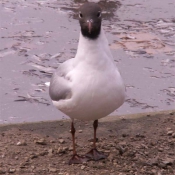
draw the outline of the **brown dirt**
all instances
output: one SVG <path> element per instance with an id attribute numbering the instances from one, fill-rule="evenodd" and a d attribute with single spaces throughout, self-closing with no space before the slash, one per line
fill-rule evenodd
<path id="1" fill-rule="evenodd" d="M 82 165 L 68 165 L 67 163 L 72 153 L 72 147 L 71 136 L 69 132 L 70 126 L 70 121 L 63 121 L 45 122 L 29 124 L 13 125 L 0 126 L 0 174 L 31 175 L 53 175 L 57 174 L 68 175 L 85 175 L 83 174 L 112 175 L 175 175 L 175 112 L 169 112 L 171 111 L 160 114 L 152 115 L 143 114 L 142 117 L 133 119 L 129 118 L 125 119 L 105 121 L 99 123 L 98 134 L 98 149 L 110 153 L 107 159 L 95 162 L 96 161 L 90 161 Z M 92 122 L 87 123 L 78 121 L 76 121 L 77 153 L 83 154 L 90 150 L 92 144 L 91 141 L 93 133 L 92 126 Z"/>

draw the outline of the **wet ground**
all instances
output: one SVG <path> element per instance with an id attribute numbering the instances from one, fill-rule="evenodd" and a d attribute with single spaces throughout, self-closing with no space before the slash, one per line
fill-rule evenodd
<path id="1" fill-rule="evenodd" d="M 49 81 L 52 73 L 57 66 L 64 61 L 73 57 L 76 52 L 79 33 L 79 26 L 76 15 L 76 10 L 83 1 L 77 0 L 58 1 L 54 0 L 25 0 L 0 0 L 0 7 L 0 69 L 0 123 L 8 123 L 38 121 L 58 119 L 66 117 L 52 106 L 48 93 L 48 88 L 45 83 Z M 103 14 L 104 18 L 103 23 L 116 63 L 119 68 L 127 87 L 127 98 L 125 103 L 115 114 L 125 114 L 166 110 L 175 109 L 175 20 L 174 13 L 175 5 L 174 0 L 161 1 L 157 0 L 154 1 L 150 0 L 144 1 L 134 0 L 114 1 L 99 1 L 103 9 Z"/>

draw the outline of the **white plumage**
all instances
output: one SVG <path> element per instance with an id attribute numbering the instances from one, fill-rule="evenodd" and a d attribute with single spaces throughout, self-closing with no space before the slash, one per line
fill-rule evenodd
<path id="1" fill-rule="evenodd" d="M 118 108 L 124 103 L 125 97 L 125 87 L 123 81 L 119 72 L 114 62 L 113 57 L 110 51 L 106 37 L 102 28 L 99 37 L 95 40 L 91 40 L 85 37 L 80 33 L 80 35 L 77 53 L 75 57 L 63 63 L 58 69 L 58 72 L 60 68 L 63 71 L 65 82 L 59 81 L 57 83 L 58 90 L 65 83 L 71 90 L 71 94 L 70 98 L 62 99 L 55 101 L 53 99 L 53 104 L 61 111 L 66 114 L 72 119 L 89 120 L 95 120 L 106 116 L 111 113 Z"/>

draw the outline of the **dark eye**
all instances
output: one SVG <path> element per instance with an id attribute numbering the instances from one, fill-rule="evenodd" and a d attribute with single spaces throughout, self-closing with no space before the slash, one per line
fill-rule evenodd
<path id="1" fill-rule="evenodd" d="M 79 13 L 79 17 L 82 18 L 83 17 L 82 13 Z"/>
<path id="2" fill-rule="evenodd" d="M 100 10 L 97 14 L 98 19 L 100 16 L 101 18 L 101 14 Z"/>

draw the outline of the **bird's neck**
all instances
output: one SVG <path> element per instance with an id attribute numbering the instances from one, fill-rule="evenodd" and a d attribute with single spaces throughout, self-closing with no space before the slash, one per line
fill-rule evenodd
<path id="1" fill-rule="evenodd" d="M 110 51 L 108 42 L 104 32 L 102 28 L 101 31 L 98 37 L 99 38 L 94 39 L 90 39 L 86 37 L 84 37 L 80 32 L 80 36 L 78 46 L 76 57 L 78 59 L 88 59 L 90 61 L 89 59 L 94 59 L 94 54 L 96 59 L 97 58 L 99 57 L 100 60 L 100 56 L 104 54 L 103 53 L 107 54 L 108 56 L 109 57 L 113 59 Z"/>

